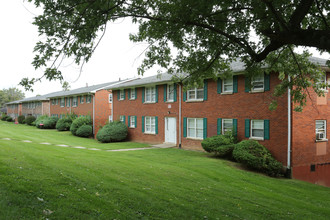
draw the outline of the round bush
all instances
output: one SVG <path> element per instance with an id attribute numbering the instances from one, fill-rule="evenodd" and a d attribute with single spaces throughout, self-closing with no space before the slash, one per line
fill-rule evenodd
<path id="1" fill-rule="evenodd" d="M 76 135 L 80 137 L 91 137 L 93 133 L 93 130 L 91 125 L 83 125 L 79 127 L 76 132 Z"/>
<path id="2" fill-rule="evenodd" d="M 8 116 L 7 115 L 6 121 L 8 122 L 12 122 L 13 121 L 12 117 Z"/>
<path id="3" fill-rule="evenodd" d="M 245 140 L 236 145 L 233 151 L 233 156 L 236 161 L 241 163 L 252 169 L 263 172 L 270 176 L 278 176 L 282 175 L 282 171 L 283 167 L 282 164 L 274 159 L 268 149 L 267 149 L 256 141 L 252 140 Z"/>
<path id="4" fill-rule="evenodd" d="M 43 115 L 39 117 L 38 117 L 35 122 L 35 126 L 38 128 L 43 128 L 43 126 L 45 122 L 49 117 L 47 115 Z"/>
<path id="5" fill-rule="evenodd" d="M 91 125 L 92 123 L 91 118 L 89 117 L 81 117 L 74 119 L 71 125 L 70 130 L 73 135 L 76 135 L 77 130 L 83 125 Z"/>
<path id="6" fill-rule="evenodd" d="M 50 117 L 49 117 L 44 120 L 43 121 L 44 126 L 42 127 L 45 129 L 55 129 L 57 121 L 58 121 L 58 118 L 54 116 Z"/>
<path id="7" fill-rule="evenodd" d="M 26 124 L 31 126 L 35 126 L 35 123 L 34 123 L 36 120 L 37 119 L 33 116 L 27 116 L 25 120 Z"/>
<path id="8" fill-rule="evenodd" d="M 20 124 L 24 124 L 25 118 L 25 116 L 24 115 L 20 115 L 19 117 L 18 115 L 18 123 Z"/>
<path id="9" fill-rule="evenodd" d="M 60 119 L 57 121 L 56 128 L 58 131 L 66 131 L 70 130 L 70 125 L 71 127 L 72 122 L 71 118 L 63 118 L 61 119 Z"/>
<path id="10" fill-rule="evenodd" d="M 111 142 L 122 141 L 126 139 L 128 130 L 127 126 L 124 123 L 117 121 L 113 122 L 111 122 L 100 129 L 96 136 L 97 140 L 103 143 L 107 143 Z"/>
<path id="11" fill-rule="evenodd" d="M 217 156 L 222 157 L 230 157 L 232 156 L 232 152 L 235 146 L 234 144 L 235 142 L 235 138 L 231 135 L 218 135 L 204 139 L 201 143 L 202 146 L 204 150 L 208 152 L 213 153 Z"/>

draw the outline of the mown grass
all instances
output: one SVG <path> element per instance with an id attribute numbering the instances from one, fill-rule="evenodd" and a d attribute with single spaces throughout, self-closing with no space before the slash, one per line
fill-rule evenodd
<path id="1" fill-rule="evenodd" d="M 235 168 L 231 162 L 213 158 L 208 154 L 200 152 L 187 151 L 176 149 L 155 149 L 139 151 L 116 152 L 94 151 L 43 145 L 12 140 L 0 140 L 0 219 L 157 219 L 289 219 L 327 219 L 330 215 L 330 189 L 325 187 L 294 180 L 270 178 L 260 174 L 249 172 Z M 4 125 L 0 123 L 1 134 Z M 21 133 L 17 128 L 16 133 Z"/>
<path id="2" fill-rule="evenodd" d="M 128 145 L 127 142 L 107 143 L 101 143 L 94 139 L 90 138 L 80 138 L 75 136 L 69 131 L 60 132 L 54 129 L 39 129 L 34 126 L 31 126 L 0 121 L 1 130 L 0 134 L 0 138 L 9 138 L 22 141 L 27 140 L 31 141 L 34 143 L 50 143 L 56 145 L 61 145 L 80 146 L 88 148 L 95 148 L 105 150 L 119 149 L 134 148 L 138 148 L 151 147 L 147 144 L 131 142 Z"/>

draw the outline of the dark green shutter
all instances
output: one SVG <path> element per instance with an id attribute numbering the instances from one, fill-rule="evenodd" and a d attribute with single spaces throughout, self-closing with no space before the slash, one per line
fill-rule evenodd
<path id="1" fill-rule="evenodd" d="M 128 89 L 128 99 L 131 99 L 131 91 L 130 90 L 132 89 Z"/>
<path id="2" fill-rule="evenodd" d="M 126 121 L 125 116 L 123 116 L 123 122 L 125 125 Z"/>
<path id="3" fill-rule="evenodd" d="M 207 99 L 207 89 L 208 85 L 207 87 L 208 84 L 206 78 L 204 81 L 204 99 L 202 100 L 206 101 Z"/>
<path id="4" fill-rule="evenodd" d="M 145 87 L 142 87 L 142 103 L 146 102 L 145 101 Z"/>
<path id="5" fill-rule="evenodd" d="M 174 102 L 178 101 L 177 100 L 177 84 L 174 84 Z"/>
<path id="6" fill-rule="evenodd" d="M 183 100 L 185 103 L 187 96 L 187 91 L 183 92 Z"/>
<path id="7" fill-rule="evenodd" d="M 120 90 L 118 90 L 117 93 L 117 100 L 120 100 Z M 87 101 L 87 95 L 86 97 L 86 103 Z"/>
<path id="8" fill-rule="evenodd" d="M 145 122 L 145 116 L 142 116 L 142 122 L 141 120 L 142 128 L 142 133 L 146 132 L 145 131 L 145 124 L 144 126 Z"/>
<path id="9" fill-rule="evenodd" d="M 217 83 L 217 93 L 220 94 L 221 94 L 222 90 L 222 82 L 221 78 L 218 78 Z"/>
<path id="10" fill-rule="evenodd" d="M 237 130 L 238 132 L 237 127 L 237 119 L 233 119 L 233 130 L 234 128 L 233 133 L 236 138 L 237 136 Z"/>
<path id="11" fill-rule="evenodd" d="M 265 140 L 269 140 L 270 136 L 270 121 L 268 120 L 264 120 L 264 138 Z"/>
<path id="12" fill-rule="evenodd" d="M 165 84 L 164 87 L 164 102 L 168 101 L 167 100 L 167 84 Z"/>
<path id="13" fill-rule="evenodd" d="M 219 136 L 222 132 L 221 133 L 222 129 L 222 118 L 218 118 L 217 121 L 217 133 Z"/>
<path id="14" fill-rule="evenodd" d="M 134 99 L 137 99 L 137 88 L 135 88 L 135 95 Z"/>
<path id="15" fill-rule="evenodd" d="M 203 139 L 207 138 L 207 118 L 203 118 Z"/>
<path id="16" fill-rule="evenodd" d="M 245 119 L 245 137 L 248 138 L 250 137 L 250 119 Z"/>
<path id="17" fill-rule="evenodd" d="M 158 134 L 158 116 L 156 116 L 155 119 L 155 133 Z"/>
<path id="18" fill-rule="evenodd" d="M 135 129 L 137 126 L 137 116 L 134 116 L 135 120 Z"/>
<path id="19" fill-rule="evenodd" d="M 155 96 L 156 94 L 155 101 L 157 104 L 158 102 L 158 87 L 156 84 L 155 89 L 156 90 L 155 93 L 156 93 Z"/>
<path id="20" fill-rule="evenodd" d="M 125 99 L 125 94 L 126 96 L 125 90 L 126 89 L 122 90 L 124 94 L 123 99 L 124 101 Z"/>
<path id="21" fill-rule="evenodd" d="M 76 97 L 76 101 L 77 105 L 75 106 L 78 106 L 78 97 Z"/>
<path id="22" fill-rule="evenodd" d="M 127 119 L 127 124 L 129 128 L 130 126 L 130 116 L 128 114 Z"/>
<path id="23" fill-rule="evenodd" d="M 183 119 L 183 136 L 186 137 L 187 137 L 187 119 L 185 116 Z"/>
<path id="24" fill-rule="evenodd" d="M 264 89 L 265 87 L 264 91 L 269 91 L 270 89 L 270 74 L 266 74 L 265 72 L 264 77 Z"/>
<path id="25" fill-rule="evenodd" d="M 251 81 L 249 77 L 245 76 L 245 92 L 249 92 L 251 88 Z"/>
<path id="26" fill-rule="evenodd" d="M 238 91 L 238 76 L 236 75 L 234 76 L 233 77 L 233 93 L 237 93 Z"/>

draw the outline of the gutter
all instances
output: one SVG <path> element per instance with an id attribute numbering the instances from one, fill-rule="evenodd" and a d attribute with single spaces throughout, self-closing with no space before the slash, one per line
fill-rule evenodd
<path id="1" fill-rule="evenodd" d="M 291 146 L 292 148 L 291 143 L 292 126 L 291 121 L 291 90 L 292 89 L 288 88 L 288 140 L 287 147 L 288 145 L 287 154 L 287 174 L 286 172 L 287 177 L 291 178 L 291 150 L 292 152 Z M 288 76 L 288 79 L 290 83 L 290 76 Z"/>

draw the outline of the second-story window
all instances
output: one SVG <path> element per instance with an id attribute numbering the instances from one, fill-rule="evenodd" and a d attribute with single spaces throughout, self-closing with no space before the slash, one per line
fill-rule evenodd
<path id="1" fill-rule="evenodd" d="M 151 87 L 146 87 L 145 90 L 145 102 L 156 102 L 156 90 L 155 86 Z"/>
<path id="2" fill-rule="evenodd" d="M 121 90 L 117 91 L 119 92 L 119 100 L 124 100 L 125 98 L 125 90 Z"/>
<path id="3" fill-rule="evenodd" d="M 83 104 L 84 102 L 84 96 L 81 96 L 80 99 L 80 103 Z"/>
<path id="4" fill-rule="evenodd" d="M 129 99 L 133 100 L 137 98 L 136 97 L 135 88 L 131 88 L 130 91 L 130 95 Z"/>
<path id="5" fill-rule="evenodd" d="M 223 91 L 221 92 L 227 93 L 225 92 L 230 93 L 234 92 L 233 91 L 233 79 L 231 76 L 230 78 L 224 79 L 222 80 L 223 86 L 222 84 Z"/>
<path id="6" fill-rule="evenodd" d="M 190 100 L 203 100 L 204 94 L 204 89 L 202 88 L 193 88 L 195 89 L 191 89 L 187 91 L 187 99 Z"/>
<path id="7" fill-rule="evenodd" d="M 326 120 L 316 120 L 316 125 L 315 123 L 316 127 L 316 140 L 326 140 Z"/>
<path id="8" fill-rule="evenodd" d="M 252 82 L 251 80 L 252 91 L 263 91 L 264 89 L 264 75 L 263 74 L 253 77 Z"/>
<path id="9" fill-rule="evenodd" d="M 174 100 L 175 87 L 174 84 L 171 84 L 167 85 L 167 101 L 169 102 L 173 102 Z"/>
<path id="10" fill-rule="evenodd" d="M 66 107 L 70 107 L 70 98 L 68 96 L 66 99 Z"/>
<path id="11" fill-rule="evenodd" d="M 109 95 L 109 103 L 112 103 L 113 99 L 113 96 L 111 92 Z"/>
<path id="12" fill-rule="evenodd" d="M 62 107 L 66 106 L 65 105 L 65 99 L 63 98 L 61 98 L 60 105 Z"/>
<path id="13" fill-rule="evenodd" d="M 77 97 L 73 97 L 73 104 L 72 102 L 73 106 L 73 107 L 77 107 L 78 103 L 78 98 Z"/>
<path id="14" fill-rule="evenodd" d="M 89 96 L 86 96 L 86 103 L 91 103 L 91 95 L 87 95 Z"/>

